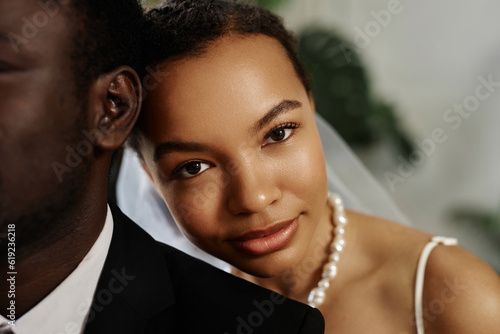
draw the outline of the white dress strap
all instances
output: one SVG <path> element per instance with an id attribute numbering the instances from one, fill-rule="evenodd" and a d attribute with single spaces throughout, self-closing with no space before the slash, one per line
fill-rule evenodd
<path id="1" fill-rule="evenodd" d="M 431 241 L 427 243 L 421 253 L 417 269 L 416 277 L 415 292 L 415 310 L 416 318 L 417 334 L 424 334 L 423 309 L 423 293 L 425 270 L 428 258 L 431 252 L 438 244 L 442 244 L 446 246 L 457 245 L 458 243 L 457 239 L 453 238 L 449 238 L 440 236 L 434 236 Z"/>

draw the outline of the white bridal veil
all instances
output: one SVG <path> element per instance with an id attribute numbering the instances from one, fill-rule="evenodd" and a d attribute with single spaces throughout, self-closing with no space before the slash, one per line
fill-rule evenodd
<path id="1" fill-rule="evenodd" d="M 316 113 L 316 121 L 321 138 L 325 155 L 329 187 L 330 191 L 338 193 L 342 198 L 347 208 L 357 211 L 378 216 L 409 225 L 408 220 L 389 197 L 384 190 L 362 164 L 346 144 L 328 123 Z M 158 194 L 147 175 L 143 170 L 135 153 L 127 148 L 124 153 L 117 184 L 117 199 L 119 207 L 127 215 L 156 239 L 221 268 L 228 269 L 226 264 L 202 251 L 192 244 L 182 235 L 162 198 Z"/>

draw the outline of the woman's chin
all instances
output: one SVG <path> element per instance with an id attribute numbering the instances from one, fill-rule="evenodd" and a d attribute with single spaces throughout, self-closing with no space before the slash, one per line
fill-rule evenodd
<path id="1" fill-rule="evenodd" d="M 232 273 L 238 276 L 251 275 L 259 278 L 270 279 L 282 276 L 285 276 L 292 271 L 293 263 L 287 264 L 282 261 L 278 263 L 274 261 L 250 261 L 246 263 L 235 263 L 231 264 L 233 268 Z"/>
<path id="2" fill-rule="evenodd" d="M 283 274 L 283 272 L 278 272 L 275 270 L 266 270 L 263 268 L 258 268 L 260 269 L 242 267 L 238 268 L 233 266 L 231 272 L 233 274 L 239 277 L 246 278 L 248 278 L 248 275 L 258 278 L 265 279 L 272 279 L 279 276 Z"/>

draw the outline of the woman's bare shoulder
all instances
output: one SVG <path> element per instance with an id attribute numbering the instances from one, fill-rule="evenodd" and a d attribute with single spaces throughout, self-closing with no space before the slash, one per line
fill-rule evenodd
<path id="1" fill-rule="evenodd" d="M 347 230 L 346 234 L 353 233 L 352 237 L 357 249 L 356 254 L 358 258 L 364 259 L 363 263 L 367 268 L 365 273 L 371 275 L 376 274 L 382 286 L 387 287 L 405 294 L 408 299 L 412 299 L 413 295 L 415 278 L 418 261 L 420 254 L 427 243 L 432 239 L 432 235 L 401 224 L 377 217 L 351 211 L 347 211 L 347 216 L 352 224 L 351 231 Z"/>
<path id="2" fill-rule="evenodd" d="M 396 260 L 403 257 L 407 262 L 411 256 L 414 261 L 415 268 L 419 255 L 426 243 L 432 239 L 432 235 L 408 226 L 382 218 L 353 211 L 348 211 L 348 217 L 354 225 L 353 229 L 357 236 L 358 240 L 370 253 L 378 255 L 384 258 Z"/>
<path id="3" fill-rule="evenodd" d="M 451 333 L 455 334 L 468 333 L 500 333 L 500 278 L 490 266 L 460 246 L 449 246 L 439 245 L 430 253 L 425 272 L 423 299 L 423 315 L 427 334 L 440 333 Z M 416 270 L 421 253 L 426 244 L 432 239 L 433 235 L 410 227 L 379 218 L 351 211 L 347 211 L 348 217 L 352 223 L 352 230 L 356 237 L 356 243 L 364 254 L 369 254 L 371 262 L 379 268 L 378 272 L 384 282 L 391 284 L 391 289 L 395 289 L 413 301 Z"/>
<path id="4" fill-rule="evenodd" d="M 430 255 L 426 268 L 423 301 L 423 313 L 424 321 L 427 325 L 426 333 L 500 333 L 500 278 L 492 268 L 474 255 L 460 246 L 444 246 L 440 245 L 435 248 Z"/>

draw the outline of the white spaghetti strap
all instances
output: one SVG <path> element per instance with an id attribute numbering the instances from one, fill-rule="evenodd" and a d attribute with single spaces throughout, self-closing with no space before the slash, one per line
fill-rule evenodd
<path id="1" fill-rule="evenodd" d="M 415 292 L 415 310 L 416 318 L 417 334 L 424 334 L 423 309 L 422 301 L 423 297 L 423 293 L 425 270 L 427 261 L 429 256 L 431 252 L 438 244 L 442 244 L 446 246 L 457 245 L 457 239 L 453 238 L 449 238 L 440 236 L 436 236 L 432 238 L 432 239 L 424 248 L 421 253 L 417 269 L 416 277 Z"/>

